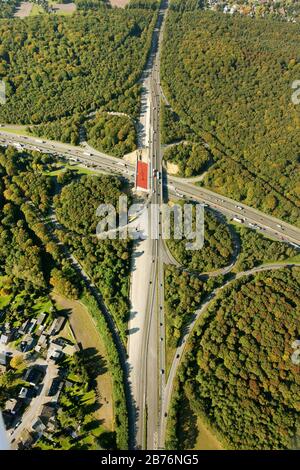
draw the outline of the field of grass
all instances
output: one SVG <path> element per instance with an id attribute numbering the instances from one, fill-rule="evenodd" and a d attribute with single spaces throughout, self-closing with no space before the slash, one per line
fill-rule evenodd
<path id="1" fill-rule="evenodd" d="M 202 419 L 198 418 L 197 423 L 198 435 L 196 443 L 193 449 L 190 450 L 222 450 L 222 446 L 221 445 L 217 439 L 213 434 L 204 424 L 201 420 Z"/>
<path id="2" fill-rule="evenodd" d="M 5 289 L 7 284 L 7 277 L 5 276 L 0 276 L 0 309 L 6 308 L 5 307 L 9 304 L 12 299 L 12 294 L 11 294 Z"/>
<path id="3" fill-rule="evenodd" d="M 216 437 L 207 425 L 193 410 L 190 402 L 183 390 L 183 393 L 181 397 L 180 406 L 178 410 L 178 422 L 177 426 L 178 444 L 180 450 L 221 450 L 222 446 Z"/>

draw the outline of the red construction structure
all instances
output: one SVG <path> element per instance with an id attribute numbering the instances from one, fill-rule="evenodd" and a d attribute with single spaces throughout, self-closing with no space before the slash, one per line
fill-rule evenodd
<path id="1" fill-rule="evenodd" d="M 148 163 L 143 162 L 139 160 L 137 160 L 136 171 L 136 185 L 135 185 L 137 190 L 148 191 L 149 181 L 149 167 Z"/>

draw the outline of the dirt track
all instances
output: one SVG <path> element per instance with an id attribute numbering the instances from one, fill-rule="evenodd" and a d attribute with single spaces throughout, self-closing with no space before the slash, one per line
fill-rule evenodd
<path id="1" fill-rule="evenodd" d="M 107 361 L 106 356 L 106 351 L 91 317 L 87 310 L 80 302 L 67 299 L 57 294 L 53 294 L 53 298 L 60 309 L 65 309 L 71 313 L 69 320 L 75 335 L 77 341 L 82 345 L 83 349 L 95 349 L 96 352 L 99 359 L 103 358 L 105 362 Z M 105 371 L 107 364 L 103 372 L 98 375 L 96 380 L 101 406 L 99 410 L 97 410 L 96 415 L 98 419 L 102 420 L 105 427 L 108 431 L 112 431 L 114 426 L 112 395 L 112 380 L 108 369 Z"/>

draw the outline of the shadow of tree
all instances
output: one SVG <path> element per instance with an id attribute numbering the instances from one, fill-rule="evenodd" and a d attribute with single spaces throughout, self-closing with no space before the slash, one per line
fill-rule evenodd
<path id="1" fill-rule="evenodd" d="M 101 420 L 94 419 L 84 425 L 84 431 L 89 432 L 90 432 L 98 428 L 103 422 L 105 421 Z"/>

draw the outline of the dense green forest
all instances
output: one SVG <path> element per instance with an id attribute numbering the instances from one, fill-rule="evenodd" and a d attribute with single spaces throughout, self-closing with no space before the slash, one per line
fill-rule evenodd
<path id="1" fill-rule="evenodd" d="M 190 272 L 179 269 L 173 266 L 167 266 L 165 269 L 165 302 L 167 346 L 173 348 L 177 346 L 184 327 L 191 321 L 192 317 L 208 295 L 216 288 L 224 283 L 224 279 L 222 275 L 206 279 L 197 272 Z M 245 227 L 235 226 L 231 229 L 236 231 L 235 241 L 239 240 L 239 253 L 232 271 L 233 273 L 237 273 L 250 270 L 263 264 L 274 262 L 280 262 L 291 259 L 290 263 L 299 256 L 299 251 L 287 244 L 267 238 L 260 233 Z"/>
<path id="2" fill-rule="evenodd" d="M 174 163 L 178 165 L 178 176 L 190 177 L 195 176 L 201 174 L 204 170 L 208 168 L 208 164 L 212 162 L 212 158 L 209 151 L 201 144 L 197 143 L 179 143 L 181 144 L 174 145 L 166 149 L 164 153 L 164 159 L 168 162 Z"/>
<path id="3" fill-rule="evenodd" d="M 0 152 L 1 196 L 1 222 L 0 226 L 1 244 L 0 252 L 1 266 L 1 273 L 12 277 L 17 281 L 21 280 L 35 288 L 46 288 L 51 267 L 55 267 L 55 260 L 60 262 L 60 255 L 51 251 L 50 237 L 45 241 L 48 251 L 48 255 L 41 241 L 44 234 L 43 227 L 38 215 L 34 210 L 34 203 L 41 214 L 49 207 L 49 201 L 51 194 L 51 181 L 37 171 L 32 170 L 40 162 L 42 157 L 34 157 L 30 160 L 21 158 L 15 150 L 9 149 L 4 153 Z M 65 268 L 69 269 L 66 263 Z"/>
<path id="4" fill-rule="evenodd" d="M 299 391 L 300 381 L 299 366 L 294 365 L 291 360 L 293 341 L 298 338 L 300 326 L 299 318 L 300 306 L 298 293 L 300 285 L 299 269 L 295 269 L 261 273 L 251 278 L 243 278 L 226 288 L 209 307 L 207 313 L 202 317 L 193 337 L 179 374 L 179 387 L 176 391 L 174 405 L 170 416 L 173 423 L 169 428 L 168 442 L 167 447 L 175 449 L 188 445 L 178 441 L 178 422 L 181 400 L 185 397 L 188 401 L 192 412 L 208 422 L 226 447 L 234 449 L 284 449 L 293 448 L 299 435 L 300 401 Z"/>
<path id="5" fill-rule="evenodd" d="M 86 122 L 85 126 L 87 131 L 87 140 L 90 145 L 96 149 L 118 157 L 122 157 L 126 154 L 136 150 L 136 132 L 134 124 L 127 116 L 117 115 L 110 115 L 106 113 L 97 113 L 94 119 Z"/>
<path id="6" fill-rule="evenodd" d="M 222 276 L 212 278 L 205 281 L 196 274 L 191 274 L 187 272 L 179 270 L 173 266 L 167 266 L 165 269 L 165 304 L 166 326 L 166 331 L 167 347 L 174 348 L 178 346 L 178 342 L 182 335 L 184 327 L 190 322 L 193 316 L 205 298 L 213 289 L 222 284 L 223 278 Z"/>
<path id="7" fill-rule="evenodd" d="M 199 9 L 203 7 L 204 1 L 200 0 L 170 0 L 170 9 L 177 12 L 192 11 L 198 10 Z"/>
<path id="8" fill-rule="evenodd" d="M 118 204 L 118 200 L 121 195 L 121 181 L 116 177 L 104 176 L 84 176 L 72 182 L 68 185 L 63 187 L 59 195 L 55 197 L 55 204 L 56 214 L 60 222 L 68 229 L 79 234 L 94 236 L 96 233 L 96 226 L 99 221 L 96 216 L 96 209 L 101 204 L 112 204 L 116 207 Z"/>
<path id="9" fill-rule="evenodd" d="M 139 87 L 137 83 L 146 62 L 156 15 L 151 9 L 104 9 L 97 12 L 84 12 L 65 17 L 54 15 L 43 15 L 27 18 L 21 21 L 3 20 L 0 25 L 0 78 L 6 82 L 7 104 L 0 107 L 0 121 L 9 123 L 38 124 L 70 117 L 76 114 L 85 115 L 92 111 L 99 110 L 126 112 L 136 117 L 139 111 Z"/>
<path id="10" fill-rule="evenodd" d="M 53 140 L 60 141 L 77 145 L 80 143 L 80 135 L 87 140 L 90 145 L 96 149 L 118 157 L 122 157 L 127 153 L 129 153 L 136 149 L 136 132 L 134 123 L 129 117 L 122 115 L 116 115 L 103 112 L 98 112 L 94 118 L 85 120 L 83 116 L 77 113 L 70 117 L 60 119 L 50 122 L 28 127 L 29 132 L 40 137 L 44 137 Z"/>
<path id="11" fill-rule="evenodd" d="M 180 118 L 181 126 L 187 126 L 194 132 L 195 138 L 206 141 L 217 161 L 210 169 L 203 183 L 214 190 L 297 224 L 300 219 L 300 182 L 299 177 L 300 109 L 291 102 L 293 80 L 299 79 L 300 69 L 299 43 L 300 39 L 300 25 L 266 19 L 252 19 L 199 10 L 182 12 L 171 11 L 168 17 L 162 59 L 162 86 L 173 110 Z"/>
<path id="12" fill-rule="evenodd" d="M 168 247 L 178 262 L 186 268 L 193 271 L 206 272 L 210 272 L 229 265 L 233 252 L 233 244 L 230 231 L 224 220 L 219 218 L 219 217 L 210 211 L 205 211 L 205 222 L 204 245 L 201 250 L 185 250 L 186 239 L 180 240 L 175 240 L 172 238 L 167 241 Z"/>

